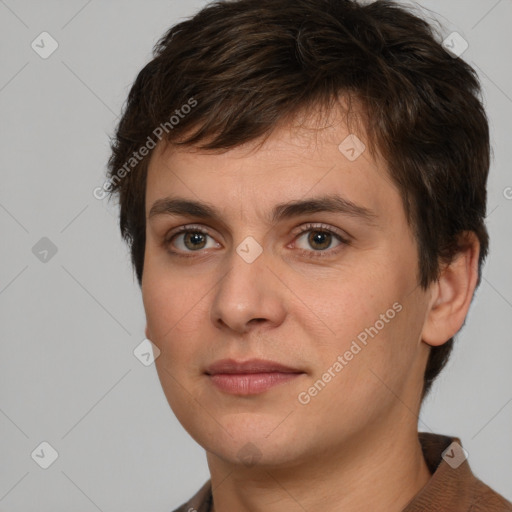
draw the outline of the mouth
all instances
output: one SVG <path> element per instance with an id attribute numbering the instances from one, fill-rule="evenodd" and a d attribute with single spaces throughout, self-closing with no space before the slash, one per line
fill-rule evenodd
<path id="1" fill-rule="evenodd" d="M 213 385 L 222 391 L 230 394 L 241 395 L 252 395 L 262 393 L 277 385 L 289 382 L 305 374 L 305 372 L 299 369 L 290 367 L 276 362 L 258 359 L 254 359 L 246 361 L 237 361 L 230 359 L 226 359 L 216 362 L 208 367 L 205 373 Z"/>

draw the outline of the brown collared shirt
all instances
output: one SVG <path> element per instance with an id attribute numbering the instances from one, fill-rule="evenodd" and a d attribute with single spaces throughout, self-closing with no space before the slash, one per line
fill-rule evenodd
<path id="1" fill-rule="evenodd" d="M 464 455 L 459 438 L 427 433 L 419 433 L 419 438 L 422 448 L 424 457 L 432 476 L 429 481 L 401 512 L 512 512 L 512 504 L 474 476 Z M 211 512 L 212 499 L 211 480 L 208 480 L 192 498 L 172 512 Z"/>

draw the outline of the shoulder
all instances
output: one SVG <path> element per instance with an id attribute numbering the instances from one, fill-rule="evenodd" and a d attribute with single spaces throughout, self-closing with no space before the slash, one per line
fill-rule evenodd
<path id="1" fill-rule="evenodd" d="M 467 452 L 463 449 L 459 438 L 431 433 L 419 433 L 419 438 L 422 448 L 424 457 L 431 474 L 430 480 L 408 505 L 403 512 L 429 512 L 433 511 L 468 512 L 512 512 L 512 504 L 474 475 L 468 463 Z"/>
<path id="2" fill-rule="evenodd" d="M 496 492 L 479 479 L 475 478 L 472 490 L 471 505 L 467 512 L 512 512 L 512 503 Z"/>

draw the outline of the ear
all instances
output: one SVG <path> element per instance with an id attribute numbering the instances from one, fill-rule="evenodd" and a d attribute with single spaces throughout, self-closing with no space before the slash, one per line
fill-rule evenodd
<path id="1" fill-rule="evenodd" d="M 452 261 L 443 267 L 439 279 L 431 285 L 431 298 L 422 334 L 422 341 L 432 346 L 439 346 L 445 343 L 457 333 L 463 325 L 471 303 L 478 279 L 478 261 L 480 249 L 480 244 L 474 232 L 466 231 L 461 236 L 461 248 Z"/>
<path id="2" fill-rule="evenodd" d="M 150 341 L 149 331 L 148 327 L 146 324 L 145 331 L 145 335 L 146 339 L 149 339 Z"/>

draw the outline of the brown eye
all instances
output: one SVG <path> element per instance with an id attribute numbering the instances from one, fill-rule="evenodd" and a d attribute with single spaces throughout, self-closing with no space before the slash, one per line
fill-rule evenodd
<path id="1" fill-rule="evenodd" d="M 177 231 L 168 236 L 165 242 L 165 245 L 171 254 L 176 255 L 190 256 L 194 252 L 198 253 L 205 249 L 216 248 L 221 247 L 208 233 L 201 228 L 192 226 L 183 226 Z"/>
<path id="2" fill-rule="evenodd" d="M 308 242 L 313 249 L 317 250 L 321 250 L 328 249 L 331 244 L 332 240 L 332 234 L 328 232 L 324 231 L 310 231 L 308 238 Z"/>
<path id="3" fill-rule="evenodd" d="M 335 255 L 344 245 L 349 245 L 349 241 L 337 233 L 326 227 L 308 224 L 303 230 L 298 233 L 295 243 L 296 246 L 304 255 L 312 257 L 325 257 Z"/>
<path id="4" fill-rule="evenodd" d="M 206 242 L 207 235 L 203 233 L 199 232 L 185 232 L 183 240 L 184 244 L 188 249 L 193 250 L 203 249 Z"/>

